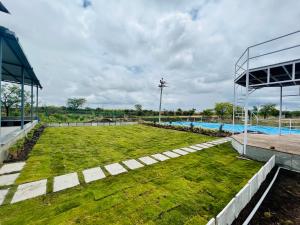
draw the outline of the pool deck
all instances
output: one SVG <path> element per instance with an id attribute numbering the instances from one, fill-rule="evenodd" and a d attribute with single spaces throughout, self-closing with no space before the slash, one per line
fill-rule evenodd
<path id="1" fill-rule="evenodd" d="M 259 147 L 257 148 L 271 149 L 271 147 L 275 147 L 276 148 L 271 150 L 287 153 L 298 155 L 300 155 L 300 135 L 276 135 L 254 134 L 248 134 L 248 145 L 250 146 Z M 241 143 L 243 143 L 243 139 L 244 135 L 242 134 L 236 134 L 238 135 L 233 135 L 232 138 Z"/>

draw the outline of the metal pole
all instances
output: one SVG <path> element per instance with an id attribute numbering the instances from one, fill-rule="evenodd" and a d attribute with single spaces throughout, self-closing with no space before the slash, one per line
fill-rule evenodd
<path id="1" fill-rule="evenodd" d="M 31 123 L 33 120 L 33 80 L 31 83 L 31 109 L 30 109 Z"/>
<path id="2" fill-rule="evenodd" d="M 1 95 L 2 89 L 1 85 L 2 79 L 2 57 L 3 59 L 2 52 L 3 40 L 1 36 L 0 39 L 0 97 Z M 2 127 L 1 120 L 2 122 L 2 102 L 0 99 L 0 146 L 2 142 L 2 137 L 1 133 Z"/>
<path id="3" fill-rule="evenodd" d="M 21 67 L 22 80 L 21 81 L 21 129 L 25 128 L 24 127 L 24 69 L 25 68 Z"/>
<path id="4" fill-rule="evenodd" d="M 38 84 L 36 87 L 36 119 L 38 119 Z"/>
<path id="5" fill-rule="evenodd" d="M 163 87 L 161 87 L 160 90 L 160 98 L 159 111 L 159 123 L 161 123 L 161 109 L 162 99 L 162 95 Z"/>
<path id="6" fill-rule="evenodd" d="M 249 47 L 247 50 L 247 63 L 246 80 L 246 88 L 245 105 L 245 112 L 244 129 L 244 144 L 243 153 L 245 156 L 246 152 L 246 148 L 248 140 L 247 134 L 248 124 L 248 98 L 249 92 L 248 94 L 249 86 Z"/>
<path id="7" fill-rule="evenodd" d="M 282 92 L 283 88 L 281 85 L 280 90 L 280 104 L 279 119 L 279 135 L 281 135 L 281 125 L 282 111 Z"/>
<path id="8" fill-rule="evenodd" d="M 234 94 L 233 109 L 233 116 L 232 114 L 233 118 L 232 122 L 233 124 L 233 128 L 232 135 L 234 135 L 235 131 L 235 113 L 236 99 L 236 87 L 235 83 L 236 71 L 236 66 L 235 64 L 235 68 L 234 81 Z"/>

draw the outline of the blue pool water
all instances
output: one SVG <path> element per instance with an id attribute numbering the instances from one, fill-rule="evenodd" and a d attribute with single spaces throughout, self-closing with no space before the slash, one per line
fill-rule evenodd
<path id="1" fill-rule="evenodd" d="M 196 127 L 200 127 L 206 129 L 213 129 L 218 130 L 221 124 L 222 123 L 213 123 L 199 122 L 172 122 L 172 125 L 183 126 L 189 126 L 192 124 L 191 123 Z M 279 130 L 277 127 L 265 126 L 248 126 L 248 130 L 251 132 L 257 132 L 267 134 L 279 134 Z M 238 124 L 237 123 L 234 127 L 232 124 L 224 124 L 223 126 L 223 130 L 230 132 L 236 132 L 240 133 L 244 131 L 244 125 Z M 282 128 L 281 130 L 281 134 L 300 134 L 300 130 L 299 129 L 295 130 L 297 129 Z M 170 123 L 165 123 L 168 124 Z"/>

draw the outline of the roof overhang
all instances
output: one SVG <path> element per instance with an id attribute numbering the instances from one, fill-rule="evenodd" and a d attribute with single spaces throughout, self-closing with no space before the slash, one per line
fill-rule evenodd
<path id="1" fill-rule="evenodd" d="M 300 59 L 296 59 L 294 60 L 288 61 L 256 68 L 249 69 L 249 87 L 253 89 L 257 89 L 265 87 L 278 87 L 291 86 L 300 85 Z M 235 83 L 242 86 L 246 87 L 246 82 L 247 72 L 245 69 L 240 76 L 235 79 Z"/>
<path id="2" fill-rule="evenodd" d="M 29 62 L 15 34 L 8 29 L 4 27 L 0 26 L 0 39 L 2 39 L 2 81 L 16 83 L 21 83 L 23 74 L 24 74 L 24 85 L 33 85 L 42 88 L 42 87 Z"/>
<path id="3" fill-rule="evenodd" d="M 0 2 L 0 11 L 5 12 L 3 13 L 8 13 L 9 14 L 10 13 L 4 5 Z"/>

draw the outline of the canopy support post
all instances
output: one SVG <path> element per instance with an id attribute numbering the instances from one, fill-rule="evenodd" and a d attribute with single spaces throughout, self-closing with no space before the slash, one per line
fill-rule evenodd
<path id="1" fill-rule="evenodd" d="M 236 85 L 235 81 L 236 75 L 236 66 L 235 64 L 235 68 L 234 81 L 234 85 L 233 83 L 234 88 L 234 92 L 233 95 L 234 93 L 233 106 L 232 120 L 233 128 L 232 135 L 236 134 L 235 133 L 235 116 L 236 100 Z"/>
<path id="2" fill-rule="evenodd" d="M 38 84 L 36 87 L 36 118 L 38 121 Z"/>
<path id="3" fill-rule="evenodd" d="M 24 127 L 24 67 L 21 67 L 22 80 L 21 81 L 21 128 L 23 131 Z"/>
<path id="4" fill-rule="evenodd" d="M 282 112 L 282 92 L 283 88 L 281 85 L 280 90 L 280 104 L 279 119 L 279 135 L 281 135 L 281 130 L 282 124 L 281 126 Z"/>
<path id="5" fill-rule="evenodd" d="M 4 38 L 0 37 L 0 96 L 1 98 L 2 89 L 1 85 L 2 79 L 2 63 L 3 59 L 2 55 L 3 43 L 3 39 Z M 2 134 L 1 136 L 2 125 L 1 120 L 2 122 L 2 102 L 0 99 L 0 146 L 2 142 Z"/>
<path id="6" fill-rule="evenodd" d="M 33 103 L 34 105 L 33 100 L 33 81 L 31 81 L 31 106 L 30 110 L 31 122 L 33 122 Z"/>
<path id="7" fill-rule="evenodd" d="M 246 154 L 246 150 L 248 139 L 247 135 L 248 131 L 248 102 L 249 92 L 248 94 L 249 86 L 249 47 L 247 50 L 247 63 L 246 80 L 246 90 L 245 103 L 245 107 L 244 130 L 244 141 L 243 152 L 244 156 Z"/>

